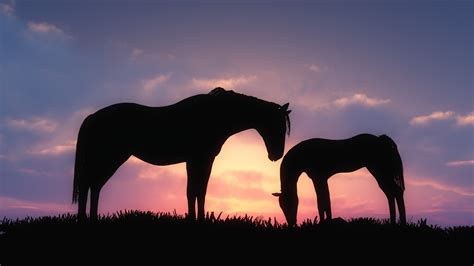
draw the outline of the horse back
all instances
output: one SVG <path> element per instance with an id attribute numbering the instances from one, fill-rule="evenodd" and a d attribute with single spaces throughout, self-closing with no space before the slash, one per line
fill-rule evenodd
<path id="1" fill-rule="evenodd" d="M 377 142 L 377 136 L 367 134 L 361 134 L 348 139 L 343 139 L 339 140 L 316 138 L 306 140 L 299 143 L 287 152 L 284 159 L 283 164 L 294 165 L 289 167 L 302 169 L 300 170 L 304 172 L 313 172 L 317 171 L 323 175 L 329 176 L 339 172 L 351 172 L 363 167 L 376 156 Z"/>

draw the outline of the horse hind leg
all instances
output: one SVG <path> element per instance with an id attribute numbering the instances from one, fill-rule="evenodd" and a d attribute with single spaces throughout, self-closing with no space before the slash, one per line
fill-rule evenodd
<path id="1" fill-rule="evenodd" d="M 130 156 L 122 156 L 117 159 L 108 161 L 103 164 L 105 165 L 109 165 L 109 167 L 98 169 L 97 173 L 96 173 L 92 179 L 94 181 L 90 186 L 90 192 L 91 190 L 90 197 L 90 220 L 93 222 L 98 220 L 98 208 L 99 198 L 100 192 L 105 183 L 113 176 L 116 171 Z"/>
<path id="2" fill-rule="evenodd" d="M 81 222 L 85 222 L 87 219 L 86 213 L 87 201 L 88 194 L 89 188 L 88 186 L 84 186 L 79 188 L 78 208 L 78 221 Z"/>
<path id="3" fill-rule="evenodd" d="M 91 222 L 94 222 L 98 220 L 98 206 L 100 191 L 102 186 L 93 186 L 95 187 L 91 187 L 91 193 L 90 212 L 90 218 Z"/>

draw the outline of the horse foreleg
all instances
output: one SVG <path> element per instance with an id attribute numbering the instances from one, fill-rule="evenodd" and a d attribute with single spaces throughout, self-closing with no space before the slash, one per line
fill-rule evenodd
<path id="1" fill-rule="evenodd" d="M 198 204 L 198 220 L 203 220 L 205 216 L 205 198 L 207 190 L 208 183 L 210 176 L 214 159 L 214 157 L 212 157 L 202 162 L 201 163 L 199 167 L 200 174 L 199 183 L 197 198 Z"/>
<path id="2" fill-rule="evenodd" d="M 201 158 L 192 160 L 187 162 L 188 186 L 188 203 L 189 215 L 191 219 L 195 219 L 195 201 L 197 197 L 198 205 L 197 207 L 198 211 L 198 220 L 203 220 L 205 215 L 205 197 L 207 189 L 208 182 L 212 168 L 214 157 L 201 157 Z"/>
<path id="3" fill-rule="evenodd" d="M 396 215 L 395 204 L 395 200 L 393 196 L 391 196 L 387 195 L 388 202 L 389 206 L 390 216 L 390 222 L 391 224 L 395 224 L 396 222 Z"/>
<path id="4" fill-rule="evenodd" d="M 196 183 L 194 179 L 192 178 L 195 176 L 190 175 L 188 169 L 187 189 L 188 212 L 188 214 L 187 218 L 191 220 L 195 220 L 196 218 L 195 208 L 196 198 L 197 193 L 196 192 Z"/>
<path id="5" fill-rule="evenodd" d="M 205 197 L 207 189 L 208 179 L 209 181 L 209 175 L 205 176 L 203 176 L 200 184 L 199 183 L 198 197 L 197 195 L 198 209 L 198 220 L 204 220 L 205 214 Z"/>

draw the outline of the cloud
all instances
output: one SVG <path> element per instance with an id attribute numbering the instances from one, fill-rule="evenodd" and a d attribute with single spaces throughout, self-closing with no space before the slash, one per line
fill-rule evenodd
<path id="1" fill-rule="evenodd" d="M 36 132 L 41 133 L 51 133 L 55 131 L 58 125 L 57 122 L 54 121 L 50 119 L 44 118 L 34 117 L 36 118 L 24 119 L 9 119 L 7 122 L 8 127 L 12 128 L 12 129 L 28 131 Z"/>
<path id="2" fill-rule="evenodd" d="M 48 147 L 41 148 L 30 151 L 31 154 L 36 155 L 47 155 L 45 156 L 54 155 L 52 156 L 59 155 L 69 153 L 75 150 L 76 146 L 76 140 L 69 140 L 71 141 L 67 141 L 64 143 L 59 144 Z"/>
<path id="3" fill-rule="evenodd" d="M 411 125 L 416 126 L 427 125 L 434 121 L 439 121 L 456 120 L 456 125 L 461 126 L 474 125 L 474 111 L 464 116 L 460 115 L 455 112 L 451 111 L 437 111 L 428 115 L 416 116 L 411 119 L 410 122 Z"/>
<path id="4" fill-rule="evenodd" d="M 193 86 L 198 87 L 196 88 L 208 90 L 217 87 L 222 87 L 228 89 L 234 89 L 240 86 L 242 86 L 250 83 L 256 80 L 258 78 L 254 75 L 249 75 L 251 76 L 240 76 L 228 78 L 216 79 L 201 79 L 193 78 L 192 81 Z"/>
<path id="5" fill-rule="evenodd" d="M 13 210 L 25 210 L 29 211 L 29 215 L 31 215 L 31 211 L 35 211 L 43 213 L 47 213 L 56 212 L 60 213 L 69 212 L 73 211 L 73 207 L 69 204 L 62 204 L 51 202 L 39 202 L 20 199 L 14 198 L 12 197 L 0 196 L 0 210 L 2 210 L 2 214 L 4 212 L 10 212 Z"/>
<path id="6" fill-rule="evenodd" d="M 159 86 L 167 82 L 171 77 L 172 73 L 167 73 L 169 74 L 159 74 L 154 77 L 150 79 L 145 79 L 141 81 L 143 90 L 149 92 L 153 90 Z"/>
<path id="7" fill-rule="evenodd" d="M 52 24 L 44 22 L 38 22 L 38 23 L 29 21 L 31 22 L 28 22 L 28 29 L 33 32 L 38 33 L 44 34 L 51 33 L 63 34 L 64 33 L 63 30 L 56 26 Z"/>
<path id="8" fill-rule="evenodd" d="M 455 193 L 462 196 L 473 197 L 474 197 L 474 192 L 461 187 L 447 185 L 432 180 L 426 179 L 405 179 L 405 182 L 410 185 L 415 186 L 428 186 L 435 189 Z"/>
<path id="9" fill-rule="evenodd" d="M 464 116 L 460 115 L 457 116 L 456 120 L 456 124 L 460 126 L 474 125 L 474 112 L 472 112 Z"/>
<path id="10" fill-rule="evenodd" d="M 385 99 L 371 98 L 369 97 L 365 94 L 355 94 L 350 97 L 345 97 L 337 99 L 332 103 L 336 106 L 343 107 L 345 107 L 351 105 L 360 105 L 369 107 L 373 107 L 389 103 L 391 99 Z"/>
<path id="11" fill-rule="evenodd" d="M 307 65 L 307 67 L 310 71 L 315 72 L 317 73 L 321 71 L 321 67 L 315 64 L 309 64 L 311 65 Z"/>
<path id="12" fill-rule="evenodd" d="M 11 16 L 12 16 L 14 12 L 14 8 L 12 3 L 10 4 L 0 3 L 0 12 L 6 15 Z"/>
<path id="13" fill-rule="evenodd" d="M 457 167 L 470 166 L 474 166 L 474 160 L 463 160 L 461 161 L 451 161 L 446 163 L 447 166 L 452 167 Z"/>
<path id="14" fill-rule="evenodd" d="M 312 94 L 304 94 L 296 99 L 296 103 L 302 106 L 316 111 L 323 110 L 331 110 L 335 108 L 345 108 L 351 106 L 376 107 L 386 104 L 390 103 L 392 101 L 390 99 L 386 99 L 372 98 L 366 95 L 367 94 L 356 93 L 349 97 L 344 97 L 338 98 L 334 100 L 326 99 L 321 99 L 321 96 Z"/>
<path id="15" fill-rule="evenodd" d="M 143 50 L 138 48 L 133 48 L 131 53 L 131 57 L 132 59 L 136 59 L 138 57 L 143 54 Z"/>
<path id="16" fill-rule="evenodd" d="M 433 121 L 439 121 L 448 120 L 454 117 L 455 113 L 452 111 L 437 111 L 428 115 L 416 116 L 411 119 L 410 124 L 413 125 L 426 125 L 432 122 Z"/>

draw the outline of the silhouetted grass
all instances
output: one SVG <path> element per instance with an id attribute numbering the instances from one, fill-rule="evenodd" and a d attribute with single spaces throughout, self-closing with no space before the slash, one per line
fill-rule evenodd
<path id="1" fill-rule="evenodd" d="M 54 256 L 59 252 L 79 259 L 89 256 L 108 256 L 106 249 L 112 250 L 114 259 L 131 255 L 141 257 L 165 256 L 176 251 L 185 251 L 186 256 L 177 258 L 186 260 L 188 255 L 199 256 L 207 254 L 266 254 L 273 259 L 292 254 L 300 256 L 311 256 L 329 251 L 352 251 L 363 256 L 376 254 L 398 254 L 394 257 L 415 256 L 431 260 L 451 258 L 465 262 L 472 263 L 474 257 L 471 251 L 474 241 L 474 226 L 464 226 L 444 228 L 428 225 L 425 219 L 403 226 L 389 224 L 388 220 L 381 220 L 370 218 L 360 218 L 348 220 L 336 219 L 330 223 L 318 224 L 316 220 L 307 220 L 295 228 L 289 228 L 273 219 L 263 219 L 250 216 L 224 217 L 220 215 L 208 214 L 204 222 L 189 222 L 185 217 L 174 213 L 159 213 L 135 211 L 123 211 L 101 217 L 97 223 L 77 223 L 75 215 L 68 214 L 52 217 L 27 218 L 19 220 L 3 219 L 0 225 L 0 262 L 7 261 L 13 262 L 28 258 L 16 255 L 20 250 L 24 254 L 35 254 L 39 257 L 48 258 L 47 254 Z"/>

